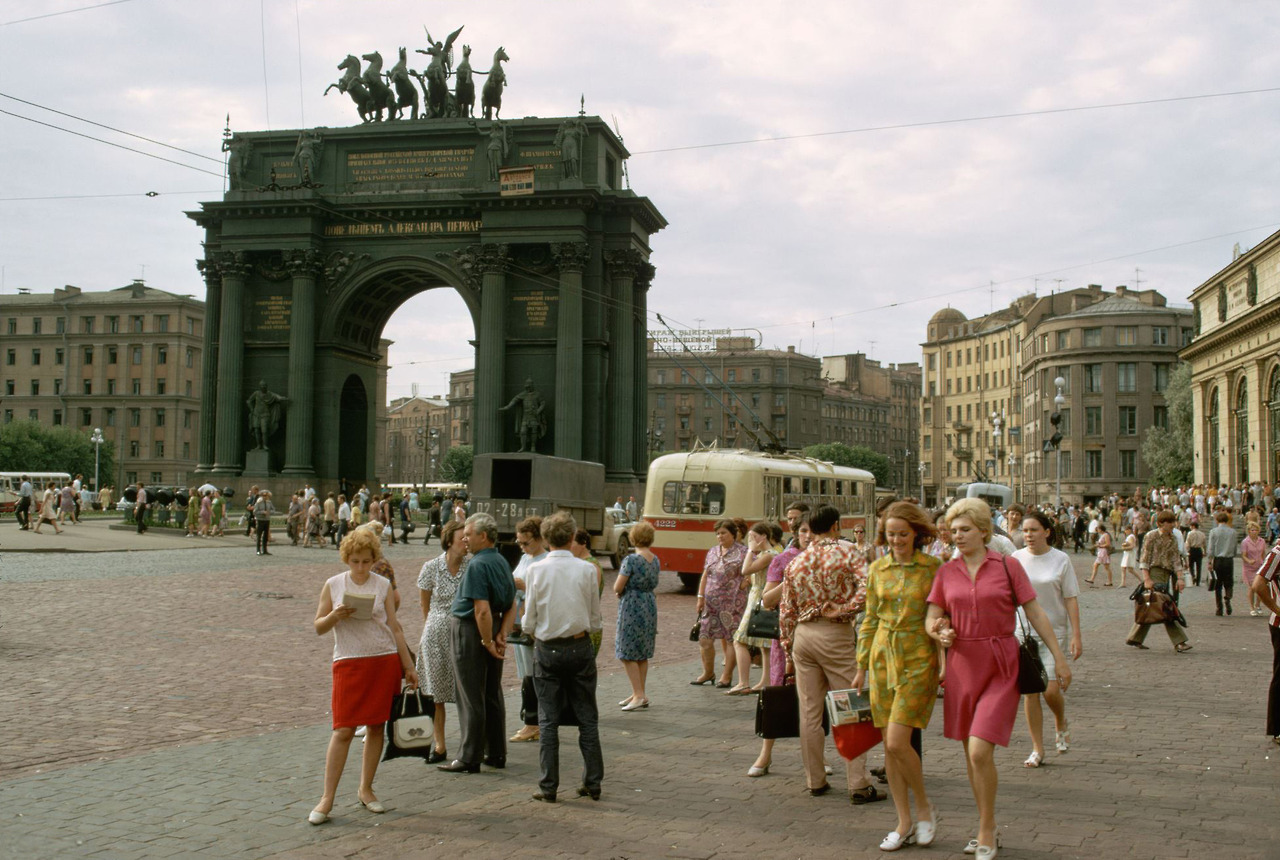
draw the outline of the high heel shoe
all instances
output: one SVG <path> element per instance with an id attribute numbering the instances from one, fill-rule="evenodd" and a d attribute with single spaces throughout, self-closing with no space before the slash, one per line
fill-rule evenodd
<path id="1" fill-rule="evenodd" d="M 1002 847 L 1002 837 L 997 833 L 995 849 L 989 846 L 980 846 L 977 839 L 971 839 L 963 850 L 963 853 L 969 855 L 977 855 L 980 849 L 985 849 L 988 853 L 984 855 L 978 855 L 987 858 L 996 858 L 995 850 Z"/>
<path id="2" fill-rule="evenodd" d="M 913 824 L 905 835 L 901 835 L 895 830 L 888 833 L 884 840 L 880 843 L 879 847 L 881 851 L 889 852 L 896 851 L 908 845 L 914 844 L 916 840 L 917 825 Z"/>
<path id="3" fill-rule="evenodd" d="M 714 676 L 710 677 L 700 679 L 696 679 L 690 682 L 689 681 L 690 685 L 697 686 L 703 686 L 714 683 Z"/>

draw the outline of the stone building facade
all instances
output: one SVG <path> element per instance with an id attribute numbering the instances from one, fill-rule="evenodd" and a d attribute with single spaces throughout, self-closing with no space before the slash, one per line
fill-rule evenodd
<path id="1" fill-rule="evenodd" d="M 392 400 L 387 409 L 387 437 L 388 465 L 386 483 L 397 484 L 421 484 L 437 482 L 438 463 L 448 445 L 449 403 L 444 397 L 428 398 L 413 396 Z"/>
<path id="2" fill-rule="evenodd" d="M 0 386 L 0 421 L 32 420 L 48 426 L 68 426 L 89 436 L 97 426 L 115 452 L 117 474 L 100 476 L 101 484 L 119 486 L 140 481 L 153 484 L 186 485 L 189 472 L 195 468 L 200 429 L 205 305 L 198 299 L 153 288 L 138 280 L 125 287 L 89 293 L 71 285 L 47 294 L 0 295 Z"/>
<path id="3" fill-rule="evenodd" d="M 1196 288 L 1191 295 L 1194 311 L 1194 339 L 1180 354 L 1192 366 L 1194 480 L 1214 485 L 1280 481 L 1280 231 L 1235 259 Z"/>
<path id="4" fill-rule="evenodd" d="M 921 393 L 921 366 L 915 362 L 883 365 L 861 353 L 822 357 L 822 371 L 825 384 L 823 406 L 823 441 L 866 446 L 890 458 L 894 489 L 901 495 L 918 495 L 918 460 L 917 456 L 919 401 Z"/>

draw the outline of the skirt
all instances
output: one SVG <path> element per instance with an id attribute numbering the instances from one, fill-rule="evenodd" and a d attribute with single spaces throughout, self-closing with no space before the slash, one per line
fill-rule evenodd
<path id="1" fill-rule="evenodd" d="M 337 660 L 332 663 L 333 684 L 331 702 L 334 728 L 366 726 L 381 726 L 389 719 L 393 697 L 400 691 L 403 673 L 398 653 L 372 657 Z"/>
<path id="2" fill-rule="evenodd" d="M 1136 568 L 1137 566 L 1136 562 L 1137 554 L 1135 550 L 1125 550 L 1122 557 L 1121 566 L 1129 568 Z"/>

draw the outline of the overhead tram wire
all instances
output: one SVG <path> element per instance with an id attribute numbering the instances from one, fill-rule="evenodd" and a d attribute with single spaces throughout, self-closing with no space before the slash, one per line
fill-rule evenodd
<path id="1" fill-rule="evenodd" d="M 126 131 L 73 114 L 20 98 L 0 91 L 0 97 L 43 110 L 68 118 L 153 144 L 159 146 L 220 164 L 224 163 L 222 158 L 216 158 L 168 144 L 145 136 Z"/>
<path id="2" fill-rule="evenodd" d="M 224 175 L 220 172 L 216 173 L 199 167 L 170 159 L 138 149 L 113 142 L 42 121 L 6 110 L 0 108 L 0 113 L 9 116 L 104 144 L 178 166 L 208 174 L 222 179 Z"/>
<path id="3" fill-rule="evenodd" d="M 98 4 L 39 15 L 21 19 L 0 23 L 0 27 L 7 26 L 55 17 L 107 7 L 121 4 L 131 2 L 131 0 L 109 0 L 109 2 L 98 3 Z"/>
<path id="4" fill-rule="evenodd" d="M 660 148 L 632 152 L 631 156 L 656 154 L 745 145 L 858 134 L 896 130 L 902 130 L 1008 119 L 1113 109 L 1190 101 L 1233 97 L 1280 92 L 1280 87 L 1211 93 L 1079 106 L 1074 106 L 943 119 L 825 131 Z"/>
<path id="5" fill-rule="evenodd" d="M 100 199 L 113 198 L 177 196 L 198 195 L 220 193 L 221 189 L 209 190 L 180 191 L 160 192 L 153 191 L 105 194 L 71 195 L 62 195 L 0 198 L 0 202 L 23 202 Z"/>

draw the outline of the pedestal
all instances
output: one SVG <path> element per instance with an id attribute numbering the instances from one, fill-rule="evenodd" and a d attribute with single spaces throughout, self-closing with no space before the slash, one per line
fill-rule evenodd
<path id="1" fill-rule="evenodd" d="M 270 451 L 263 449 L 254 449 L 245 453 L 245 466 L 242 477 L 264 478 L 269 477 L 275 472 L 271 469 L 270 456 Z"/>

